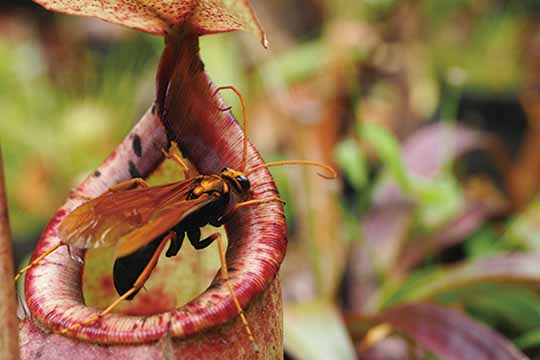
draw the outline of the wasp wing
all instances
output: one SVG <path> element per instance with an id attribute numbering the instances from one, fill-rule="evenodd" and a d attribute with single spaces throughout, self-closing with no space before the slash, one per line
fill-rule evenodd
<path id="1" fill-rule="evenodd" d="M 120 258 L 128 255 L 143 247 L 170 230 L 189 215 L 216 200 L 218 197 L 206 193 L 195 199 L 180 201 L 176 203 L 172 204 L 153 215 L 151 220 L 146 224 L 125 235 L 117 242 L 115 252 L 115 257 Z M 183 234 L 178 235 L 183 236 Z"/>
<path id="2" fill-rule="evenodd" d="M 63 243 L 82 248 L 94 248 L 114 245 L 121 237 L 146 224 L 164 209 L 169 208 L 171 204 L 177 203 L 185 200 L 189 193 L 196 185 L 194 178 L 184 181 L 164 185 L 133 189 L 119 192 L 107 192 L 93 199 L 78 207 L 63 220 L 59 227 L 59 235 Z"/>

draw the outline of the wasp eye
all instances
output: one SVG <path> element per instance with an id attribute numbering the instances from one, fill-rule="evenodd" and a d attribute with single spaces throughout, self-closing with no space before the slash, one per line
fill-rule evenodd
<path id="1" fill-rule="evenodd" d="M 250 187 L 250 183 L 249 179 L 246 176 L 242 175 L 238 175 L 240 176 L 236 176 L 237 183 L 238 182 L 241 186 L 243 191 L 245 192 L 249 191 Z"/>

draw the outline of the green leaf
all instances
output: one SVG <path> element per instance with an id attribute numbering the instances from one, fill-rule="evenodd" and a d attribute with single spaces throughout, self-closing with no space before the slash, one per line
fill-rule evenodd
<path id="1" fill-rule="evenodd" d="M 519 348 L 524 349 L 536 347 L 540 347 L 540 328 L 538 328 L 528 332 L 525 334 L 514 340 L 514 342 Z"/>
<path id="2" fill-rule="evenodd" d="M 285 306 L 284 313 L 284 338 L 286 351 L 296 359 L 324 360 L 329 359 L 343 360 L 356 359 L 355 351 L 341 316 L 335 305 L 321 301 L 298 304 L 289 304 Z"/>
<path id="3" fill-rule="evenodd" d="M 497 324 L 502 322 L 506 324 L 513 330 L 521 332 L 533 329 L 540 324 L 540 297 L 531 290 L 513 285 L 495 284 L 486 284 L 482 286 L 477 285 L 466 288 L 461 291 L 462 297 L 459 299 L 466 304 L 468 309 L 479 317 L 486 319 L 492 319 Z"/>
<path id="4" fill-rule="evenodd" d="M 434 282 L 438 281 L 442 276 L 444 270 L 439 267 L 427 267 L 418 270 L 409 275 L 404 282 L 394 282 L 390 280 L 385 282 L 381 291 L 380 308 L 388 307 L 398 303 L 416 300 L 418 298 L 416 294 L 422 289 L 430 286 Z"/>
<path id="5" fill-rule="evenodd" d="M 527 249 L 538 251 L 540 250 L 540 199 L 537 197 L 531 201 L 530 205 L 513 219 L 507 229 L 507 232 L 504 237 L 513 243 L 522 244 Z"/>
<path id="6" fill-rule="evenodd" d="M 507 242 L 502 240 L 493 227 L 489 226 L 486 226 L 480 229 L 464 242 L 464 248 L 468 258 L 479 258 L 493 255 L 516 248 Z"/>
<path id="7" fill-rule="evenodd" d="M 404 167 L 400 153 L 400 146 L 396 139 L 384 128 L 374 123 L 367 122 L 358 127 L 359 136 L 365 140 L 374 148 L 381 160 L 387 170 L 405 193 L 411 193 L 412 189 L 411 181 Z"/>
<path id="8" fill-rule="evenodd" d="M 355 189 L 359 190 L 367 185 L 368 178 L 367 169 L 367 163 L 364 155 L 357 143 L 353 139 L 348 139 L 337 145 L 335 152 L 336 159 L 339 165 Z"/>
<path id="9" fill-rule="evenodd" d="M 414 192 L 419 203 L 419 208 L 418 208 L 420 220 L 425 227 L 432 228 L 443 225 L 452 218 L 456 216 L 460 211 L 464 209 L 465 204 L 461 188 L 455 177 L 451 174 L 445 171 L 442 175 L 430 181 L 415 182 L 414 187 Z"/>

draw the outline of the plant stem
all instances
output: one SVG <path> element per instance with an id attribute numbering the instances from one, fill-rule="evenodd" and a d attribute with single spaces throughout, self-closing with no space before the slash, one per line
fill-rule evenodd
<path id="1" fill-rule="evenodd" d="M 0 358 L 7 360 L 15 360 L 19 359 L 18 329 L 18 323 L 16 315 L 16 293 L 13 280 L 14 276 L 13 262 L 12 243 L 8 215 L 7 197 L 5 189 L 3 168 L 2 153 L 0 147 L 0 284 L 4 284 L 0 289 L 0 318 L 4 322 L 0 328 Z"/>

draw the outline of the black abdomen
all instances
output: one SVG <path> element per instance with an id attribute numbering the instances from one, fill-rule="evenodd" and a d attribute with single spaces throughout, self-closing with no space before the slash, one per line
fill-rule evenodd
<path id="1" fill-rule="evenodd" d="M 116 259 L 113 269 L 113 275 L 114 285 L 119 295 L 122 295 L 131 289 L 148 264 L 158 247 L 162 239 L 161 235 L 160 237 L 129 255 Z M 138 292 L 138 290 L 126 298 L 131 301 Z"/>

